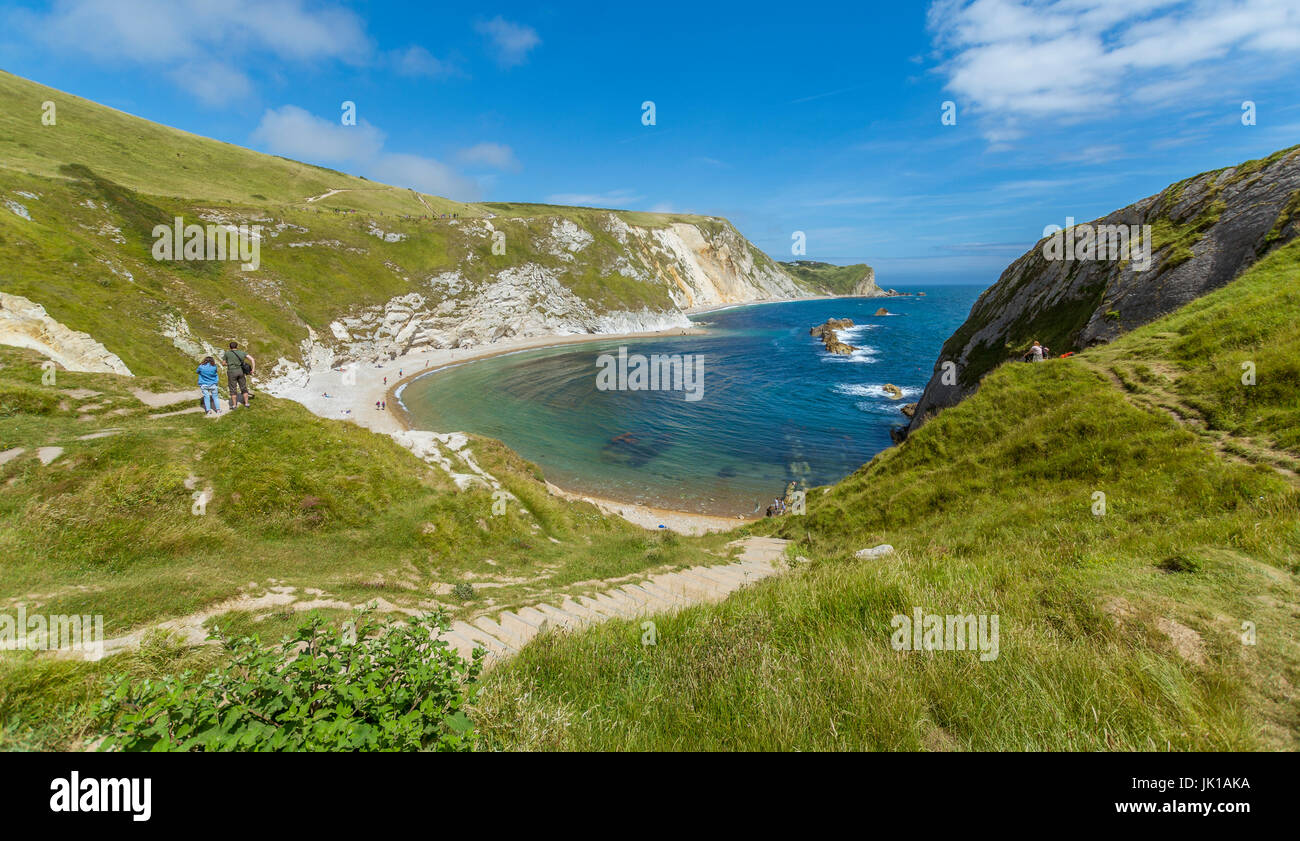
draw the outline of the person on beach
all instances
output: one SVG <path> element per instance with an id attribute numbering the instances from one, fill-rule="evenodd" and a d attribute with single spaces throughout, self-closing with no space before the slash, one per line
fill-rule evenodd
<path id="1" fill-rule="evenodd" d="M 218 389 L 219 383 L 219 369 L 212 356 L 207 356 L 197 368 L 198 382 L 201 393 L 201 399 L 205 414 L 220 414 Z"/>
<path id="2" fill-rule="evenodd" d="M 240 406 L 248 409 L 251 395 L 247 382 L 247 376 L 253 372 L 255 363 L 252 357 L 245 352 L 238 349 L 238 342 L 230 341 L 228 350 L 223 353 L 223 361 L 227 367 L 230 406 L 232 410 Z"/>

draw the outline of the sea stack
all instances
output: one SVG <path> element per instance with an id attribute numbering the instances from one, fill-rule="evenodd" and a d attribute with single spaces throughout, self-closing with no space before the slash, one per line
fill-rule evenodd
<path id="1" fill-rule="evenodd" d="M 821 338 L 825 348 L 828 352 L 840 355 L 848 355 L 857 348 L 839 340 L 837 331 L 853 327 L 855 323 L 849 318 L 830 318 L 824 324 L 816 326 L 810 329 L 810 335 Z"/>

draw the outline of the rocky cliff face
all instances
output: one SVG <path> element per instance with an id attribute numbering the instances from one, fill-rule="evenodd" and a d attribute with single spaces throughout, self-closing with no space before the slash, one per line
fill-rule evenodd
<path id="1" fill-rule="evenodd" d="M 69 371 L 97 373 L 107 373 L 132 376 L 132 372 L 120 359 L 87 334 L 72 330 L 49 317 L 43 307 L 23 297 L 0 293 L 0 344 L 34 349 Z"/>
<path id="2" fill-rule="evenodd" d="M 1018 356 L 1035 340 L 1042 342 L 1055 355 L 1111 341 L 1120 334 L 1173 311 L 1197 297 L 1227 284 L 1261 257 L 1295 237 L 1300 230 L 1300 147 L 1291 147 L 1267 158 L 1192 177 L 1112 214 L 1045 239 L 1013 263 L 974 304 L 969 318 L 945 344 L 907 430 L 972 393 L 988 370 Z M 1144 227 L 1149 233 L 1149 250 L 1142 244 Z"/>
<path id="3" fill-rule="evenodd" d="M 855 296 L 866 297 L 877 297 L 884 296 L 888 294 L 876 284 L 875 279 L 874 269 L 868 266 L 865 271 L 864 275 L 854 286 L 851 294 Z"/>
<path id="4" fill-rule="evenodd" d="M 535 235 L 536 225 L 521 225 L 510 219 L 473 220 L 460 225 L 465 238 L 490 240 L 502 234 L 505 252 L 518 249 L 532 258 L 499 270 L 483 270 L 472 257 L 456 268 L 431 274 L 418 283 L 418 291 L 394 297 L 384 304 L 353 309 L 330 323 L 328 336 L 313 330 L 296 359 L 282 358 L 278 371 L 282 376 L 349 362 L 391 358 L 422 349 L 469 348 L 503 340 L 537 336 L 658 331 L 691 326 L 683 310 L 711 305 L 797 298 L 810 294 L 723 220 L 708 220 L 698 225 L 676 222 L 664 227 L 636 227 L 610 211 L 584 226 L 567 219 L 554 219 L 543 237 Z M 601 282 L 585 288 L 581 281 L 594 275 Z M 622 300 L 607 300 L 606 292 L 621 292 Z"/>

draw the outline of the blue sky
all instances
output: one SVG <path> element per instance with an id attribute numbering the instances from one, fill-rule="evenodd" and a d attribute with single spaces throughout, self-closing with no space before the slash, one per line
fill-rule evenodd
<path id="1" fill-rule="evenodd" d="M 0 68 L 186 131 L 457 198 L 567 203 L 725 215 L 770 255 L 790 260 L 793 232 L 805 232 L 808 259 L 872 263 L 882 284 L 945 280 L 987 283 L 1042 235 L 1044 226 L 1094 218 L 1164 188 L 1171 181 L 1300 143 L 1300 0 L 995 0 L 824 4 L 680 3 L 355 3 L 306 0 L 62 0 L 9 3 L 0 16 Z M 341 102 L 356 103 L 358 125 L 341 126 Z M 940 122 L 945 100 L 956 105 L 956 125 Z M 655 126 L 642 125 L 644 101 L 655 103 Z M 1242 125 L 1244 101 L 1254 102 L 1255 125 Z"/>

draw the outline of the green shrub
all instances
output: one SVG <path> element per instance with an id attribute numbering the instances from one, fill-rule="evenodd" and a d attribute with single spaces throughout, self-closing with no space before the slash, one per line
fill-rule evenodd
<path id="1" fill-rule="evenodd" d="M 1159 565 L 1161 569 L 1170 572 L 1199 573 L 1204 564 L 1199 557 L 1185 553 L 1180 552 L 1163 559 Z"/>
<path id="2" fill-rule="evenodd" d="M 342 750 L 472 750 L 476 736 L 463 708 L 476 697 L 483 653 L 478 651 L 469 663 L 433 636 L 449 627 L 444 615 L 408 619 L 404 624 L 384 628 L 361 612 L 355 620 L 335 629 L 313 614 L 278 647 L 264 647 L 256 636 L 233 639 L 213 631 L 229 653 L 227 661 L 200 677 L 194 671 L 136 683 L 129 674 L 112 676 L 98 709 L 106 737 L 102 749 L 175 751 L 180 750 L 333 751 Z"/>

